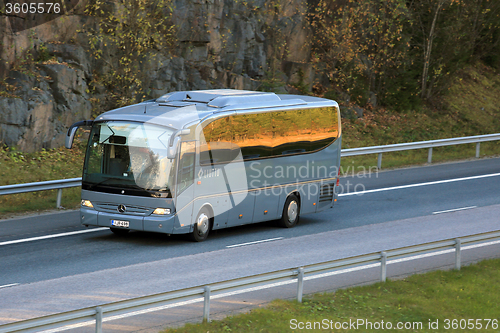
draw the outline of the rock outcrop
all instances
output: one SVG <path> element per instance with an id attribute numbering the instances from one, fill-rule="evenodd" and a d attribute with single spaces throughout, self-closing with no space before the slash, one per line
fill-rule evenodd
<path id="1" fill-rule="evenodd" d="M 273 1 L 272 5 L 264 0 L 233 1 L 229 0 L 175 0 L 173 20 L 176 27 L 178 47 L 174 55 L 162 55 L 143 68 L 148 97 L 155 98 L 171 91 L 219 88 L 229 88 L 257 90 L 270 75 L 278 75 L 283 82 L 310 90 L 315 73 L 308 62 L 310 55 L 310 33 L 307 22 L 307 4 L 300 0 Z M 105 88 L 95 83 L 96 76 L 101 75 L 107 70 L 104 64 L 92 58 L 88 51 L 88 40 L 82 27 L 93 19 L 85 15 L 83 9 L 87 1 L 80 1 L 79 5 L 69 14 L 27 30 L 12 32 L 6 17 L 0 19 L 0 81 L 4 86 L 15 87 L 15 91 L 0 93 L 0 143 L 19 147 L 23 152 L 62 146 L 67 126 L 76 121 L 90 118 L 92 114 L 92 101 L 105 96 Z M 26 66 L 31 66 L 31 71 L 26 71 Z M 51 61 L 44 61 L 44 57 L 49 57 Z M 27 53 L 30 48 L 36 52 Z"/>

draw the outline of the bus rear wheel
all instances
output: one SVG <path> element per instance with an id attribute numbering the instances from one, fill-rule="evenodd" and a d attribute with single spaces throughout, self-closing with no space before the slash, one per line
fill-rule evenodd
<path id="1" fill-rule="evenodd" d="M 209 210 L 203 207 L 199 212 L 194 224 L 193 233 L 192 231 L 191 237 L 192 241 L 199 242 L 203 241 L 207 238 L 210 231 L 211 220 Z"/>
<path id="2" fill-rule="evenodd" d="M 285 228 L 291 228 L 298 224 L 300 215 L 300 208 L 299 201 L 296 195 L 292 194 L 288 196 L 288 197 L 285 203 L 281 220 L 279 220 L 279 225 Z"/>
<path id="3" fill-rule="evenodd" d="M 129 231 L 129 229 L 110 228 L 110 229 L 115 235 L 122 236 L 126 235 Z"/>

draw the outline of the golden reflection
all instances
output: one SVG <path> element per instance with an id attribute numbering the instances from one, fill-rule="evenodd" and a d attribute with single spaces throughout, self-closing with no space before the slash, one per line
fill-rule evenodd
<path id="1" fill-rule="evenodd" d="M 337 138 L 339 134 L 338 113 L 338 109 L 335 107 L 329 107 L 325 108 L 321 108 L 311 109 L 311 128 L 312 130 L 310 138 L 312 151 L 324 148 L 332 142 Z"/>
<path id="2" fill-rule="evenodd" d="M 206 126 L 203 132 L 206 142 L 200 141 L 200 148 L 201 160 L 210 160 L 216 163 L 229 161 L 235 158 L 241 147 L 241 152 L 245 160 L 249 159 L 309 152 L 325 148 L 339 136 L 338 111 L 336 107 L 319 108 L 294 110 L 274 112 L 246 114 L 226 117 L 214 121 Z"/>

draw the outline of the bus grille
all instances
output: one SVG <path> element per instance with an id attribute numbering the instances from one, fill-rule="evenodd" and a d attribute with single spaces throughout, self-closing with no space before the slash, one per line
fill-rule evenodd
<path id="1" fill-rule="evenodd" d="M 331 184 L 325 184 L 321 186 L 320 194 L 319 199 L 319 203 L 326 202 L 330 202 L 333 200 L 334 192 L 334 183 L 329 183 Z"/>
<path id="2" fill-rule="evenodd" d="M 126 210 L 124 214 L 132 215 L 145 216 L 149 215 L 152 213 L 153 209 L 148 208 L 139 206 L 127 205 L 126 206 Z M 118 208 L 119 205 L 114 203 L 97 203 L 93 205 L 95 206 L 94 207 L 97 211 L 109 213 L 119 213 Z"/>

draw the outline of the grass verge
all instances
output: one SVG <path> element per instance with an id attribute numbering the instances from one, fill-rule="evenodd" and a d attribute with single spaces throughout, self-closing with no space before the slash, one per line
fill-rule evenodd
<path id="1" fill-rule="evenodd" d="M 414 332 L 459 332 L 476 330 L 483 332 L 498 332 L 500 325 L 500 305 L 497 300 L 500 293 L 500 259 L 492 259 L 464 267 L 459 271 L 438 271 L 414 275 L 404 279 L 339 290 L 334 293 L 317 294 L 305 299 L 302 304 L 295 301 L 275 300 L 266 307 L 252 310 L 250 313 L 227 317 L 223 320 L 199 324 L 187 324 L 183 327 L 162 331 L 165 333 L 196 332 L 326 332 L 347 332 L 351 331 L 366 332 L 390 331 L 388 324 L 395 330 L 399 322 L 403 324 L 401 331 Z M 353 328 L 350 323 L 364 320 L 364 324 Z M 343 323 L 349 323 L 348 329 L 338 328 Z"/>
<path id="2" fill-rule="evenodd" d="M 0 147 L 0 185 L 7 185 L 52 180 L 79 177 L 81 176 L 84 151 L 83 144 L 76 143 L 73 149 L 69 150 L 64 148 L 53 149 L 32 153 L 24 153 L 13 148 L 4 147 Z M 47 210 L 56 208 L 57 190 L 50 191 L 42 191 L 11 195 L 6 195 L 0 196 L 0 218 L 23 212 L 33 212 Z M 80 188 L 69 188 L 63 190 L 61 205 L 66 208 L 74 208 L 78 207 L 80 200 Z"/>

